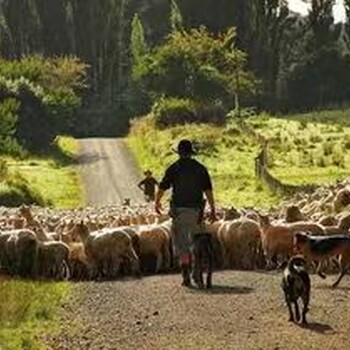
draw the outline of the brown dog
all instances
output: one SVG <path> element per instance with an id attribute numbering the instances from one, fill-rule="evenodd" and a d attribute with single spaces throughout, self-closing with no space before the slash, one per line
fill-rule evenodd
<path id="1" fill-rule="evenodd" d="M 321 271 L 323 262 L 329 258 L 335 256 L 339 256 L 340 273 L 337 279 L 333 284 L 332 287 L 336 287 L 349 269 L 350 267 L 350 236 L 346 235 L 316 236 L 312 236 L 306 233 L 299 232 L 294 235 L 294 247 L 296 251 L 302 253 L 305 258 L 309 262 L 314 261 L 318 263 L 316 271 L 323 279 L 327 276 Z"/>

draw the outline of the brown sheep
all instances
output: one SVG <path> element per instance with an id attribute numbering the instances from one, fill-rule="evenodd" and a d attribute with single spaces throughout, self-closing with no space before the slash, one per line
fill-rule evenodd
<path id="1" fill-rule="evenodd" d="M 319 224 L 323 226 L 336 226 L 338 225 L 338 221 L 335 217 L 331 215 L 321 217 L 318 221 L 318 225 Z"/>
<path id="2" fill-rule="evenodd" d="M 337 213 L 342 211 L 346 206 L 350 204 L 350 189 L 348 188 L 344 188 L 337 192 L 337 193 L 334 199 L 333 204 L 334 211 Z"/>
<path id="3" fill-rule="evenodd" d="M 303 214 L 301 212 L 298 206 L 293 205 L 286 207 L 286 216 L 285 221 L 288 223 L 292 223 L 305 220 L 305 218 Z"/>
<path id="4" fill-rule="evenodd" d="M 73 279 L 81 280 L 86 279 L 90 279 L 92 276 L 92 268 L 89 262 L 85 252 L 85 248 L 83 243 L 72 242 L 69 246 L 70 250 L 69 259 L 69 264 L 71 271 L 71 275 Z"/>
<path id="5" fill-rule="evenodd" d="M 261 216 L 261 237 L 262 247 L 264 254 L 267 268 L 272 268 L 274 264 L 274 260 L 281 256 L 285 259 L 291 257 L 293 250 L 293 234 L 291 229 L 286 225 L 273 225 L 270 221 L 268 216 Z"/>
<path id="6" fill-rule="evenodd" d="M 160 225 L 151 225 L 149 226 L 140 226 L 139 229 L 138 234 L 140 238 L 140 256 L 141 266 L 143 266 L 142 262 L 148 258 L 153 257 L 156 263 L 154 269 L 156 273 L 163 271 L 168 271 L 170 267 L 171 261 L 170 263 L 169 238 L 168 233 L 165 228 Z"/>
<path id="7" fill-rule="evenodd" d="M 314 235 L 323 235 L 326 233 L 325 232 L 324 228 L 320 225 L 316 223 L 302 221 L 300 222 L 292 223 L 287 225 L 287 226 L 290 230 L 292 233 L 299 232 L 309 232 Z"/>

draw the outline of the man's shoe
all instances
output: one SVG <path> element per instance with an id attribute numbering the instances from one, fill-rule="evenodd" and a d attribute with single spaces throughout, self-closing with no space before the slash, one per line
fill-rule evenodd
<path id="1" fill-rule="evenodd" d="M 190 279 L 184 279 L 182 283 L 182 286 L 189 287 L 191 287 L 191 283 Z"/>
<path id="2" fill-rule="evenodd" d="M 181 271 L 183 279 L 182 286 L 190 287 L 191 286 L 190 269 L 189 265 L 182 265 L 181 267 Z"/>

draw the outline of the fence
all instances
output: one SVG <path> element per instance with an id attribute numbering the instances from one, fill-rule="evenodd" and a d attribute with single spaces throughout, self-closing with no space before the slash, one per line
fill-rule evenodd
<path id="1" fill-rule="evenodd" d="M 296 192 L 310 192 L 314 191 L 317 186 L 313 184 L 305 185 L 296 185 L 286 184 L 281 181 L 277 178 L 273 176 L 270 172 L 268 168 L 268 140 L 262 135 L 257 132 L 243 121 L 238 124 L 243 132 L 252 137 L 261 145 L 261 149 L 259 153 L 255 159 L 255 175 L 262 181 L 267 184 L 270 189 L 275 193 L 290 194 Z"/>

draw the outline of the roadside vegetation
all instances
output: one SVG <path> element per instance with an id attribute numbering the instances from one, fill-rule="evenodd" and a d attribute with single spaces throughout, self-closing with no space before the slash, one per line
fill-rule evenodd
<path id="1" fill-rule="evenodd" d="M 43 333 L 53 333 L 57 327 L 55 317 L 59 308 L 68 298 L 72 287 L 66 283 L 35 282 L 14 280 L 0 280 L 0 350 L 13 350 L 24 349 L 28 350 L 43 349 L 42 343 L 37 336 Z"/>
<path id="2" fill-rule="evenodd" d="M 329 184 L 343 179 L 349 175 L 350 171 L 350 123 L 348 118 L 350 110 L 343 110 L 339 111 L 325 111 L 306 114 L 292 115 L 277 118 L 264 114 L 250 119 L 249 122 L 254 128 L 258 132 L 263 135 L 270 141 L 269 154 L 270 168 L 277 177 L 284 182 L 292 184 Z"/>
<path id="3" fill-rule="evenodd" d="M 164 129 L 157 128 L 154 116 L 150 115 L 134 121 L 128 139 L 128 143 L 142 169 L 151 169 L 158 178 L 162 176 L 165 167 L 175 160 L 177 156 L 172 150 L 181 138 L 188 138 L 195 142 L 199 150 L 198 159 L 206 164 L 213 176 L 218 201 L 224 205 L 247 206 L 254 206 L 260 208 L 266 208 L 276 205 L 282 198 L 272 192 L 255 177 L 254 169 L 255 159 L 260 147 L 252 137 L 243 133 L 234 119 L 229 120 L 225 126 L 217 126 L 206 124 L 190 124 L 174 126 Z M 282 117 L 273 117 L 267 114 L 249 117 L 245 121 L 254 128 L 256 132 L 266 137 L 269 141 L 269 168 L 277 178 L 288 184 L 312 184 L 327 185 L 343 179 L 350 173 L 350 126 L 347 117 L 350 113 L 350 109 L 346 111 L 326 111 L 319 113 L 294 115 Z"/>
<path id="4" fill-rule="evenodd" d="M 222 204 L 240 206 L 255 206 L 267 208 L 278 203 L 280 198 L 272 193 L 267 187 L 255 178 L 254 169 L 254 159 L 260 147 L 251 139 L 241 134 L 240 130 L 233 124 L 223 127 L 214 126 L 206 124 L 191 124 L 179 126 L 175 126 L 162 130 L 156 128 L 154 119 L 151 115 L 134 122 L 127 141 L 136 158 L 142 170 L 149 169 L 153 171 L 157 178 L 161 177 L 166 166 L 176 159 L 177 155 L 172 150 L 180 139 L 185 138 L 193 140 L 199 150 L 198 160 L 206 164 L 213 177 L 217 201 Z"/>
<path id="5" fill-rule="evenodd" d="M 78 144 L 74 138 L 65 136 L 59 136 L 55 141 L 53 145 L 46 154 L 34 156 L 26 156 L 22 158 L 6 156 L 2 158 L 2 165 L 4 174 L 3 179 L 0 183 L 0 204 L 7 206 L 18 206 L 24 203 L 27 204 L 49 205 L 59 208 L 74 208 L 82 205 L 84 203 L 81 179 L 74 164 L 75 158 L 79 150 Z"/>

